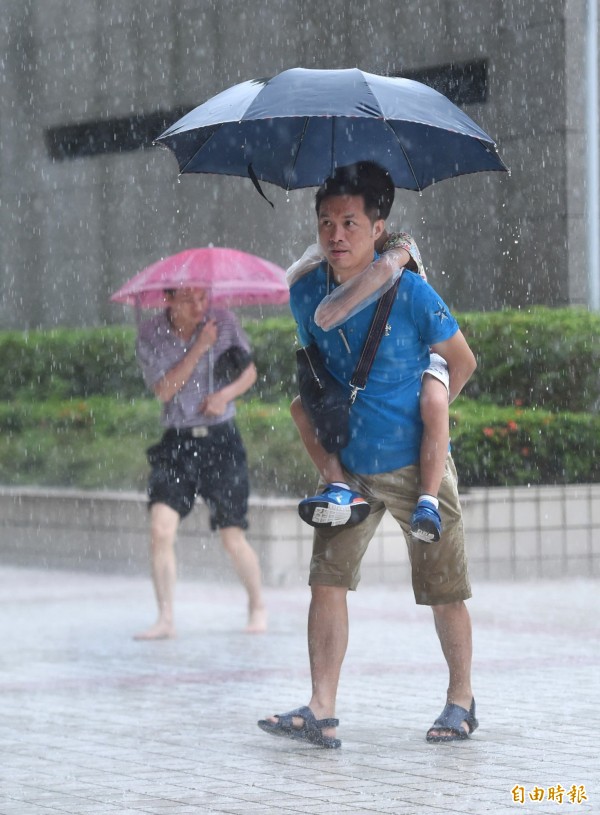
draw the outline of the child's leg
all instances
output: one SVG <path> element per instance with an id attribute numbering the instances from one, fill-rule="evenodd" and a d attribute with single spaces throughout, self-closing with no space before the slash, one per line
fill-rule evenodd
<path id="1" fill-rule="evenodd" d="M 444 474 L 449 444 L 449 423 L 448 378 L 447 365 L 441 357 L 432 354 L 430 368 L 423 375 L 420 402 L 421 417 L 424 424 L 420 452 L 421 488 L 418 503 L 411 519 L 411 534 L 417 539 L 427 543 L 440 541 L 442 529 L 437 496 Z"/>
<path id="2" fill-rule="evenodd" d="M 290 405 L 290 411 L 299 433 L 304 446 L 311 460 L 325 483 L 341 482 L 345 484 L 345 478 L 339 458 L 336 453 L 328 453 L 323 447 L 316 436 L 312 425 L 302 406 L 301 399 L 297 395 Z"/>
<path id="3" fill-rule="evenodd" d="M 328 527 L 359 523 L 367 517 L 370 512 L 370 506 L 362 496 L 349 488 L 339 457 L 334 453 L 328 453 L 319 442 L 309 418 L 303 408 L 300 397 L 295 397 L 290 406 L 291 415 L 297 427 L 306 450 L 326 486 L 322 493 L 305 499 L 299 503 L 299 514 L 304 521 L 315 527 Z"/>
<path id="4" fill-rule="evenodd" d="M 420 404 L 421 417 L 424 425 L 420 453 L 421 485 L 421 493 L 437 497 L 444 473 L 449 446 L 449 413 L 448 390 L 440 380 L 429 374 L 425 373 L 423 377 Z"/>

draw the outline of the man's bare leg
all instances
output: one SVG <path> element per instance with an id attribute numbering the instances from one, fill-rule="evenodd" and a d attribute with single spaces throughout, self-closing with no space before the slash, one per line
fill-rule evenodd
<path id="1" fill-rule="evenodd" d="M 336 700 L 340 674 L 348 643 L 347 588 L 314 585 L 312 589 L 312 596 L 308 619 L 308 645 L 312 684 L 312 695 L 308 705 L 317 720 L 335 717 Z M 336 728 L 323 728 L 323 736 L 335 738 Z M 302 727 L 302 718 L 294 717 L 292 721 L 295 726 Z M 267 721 L 277 723 L 277 716 L 270 716 Z"/>
<path id="2" fill-rule="evenodd" d="M 454 603 L 432 606 L 436 630 L 449 671 L 449 683 L 446 702 L 456 704 L 469 711 L 473 697 L 471 682 L 472 648 L 472 634 L 470 616 L 464 601 Z M 452 735 L 450 731 L 441 728 L 433 731 L 432 734 L 438 736 Z M 469 726 L 463 721 L 463 728 L 469 733 Z"/>
<path id="3" fill-rule="evenodd" d="M 134 635 L 135 640 L 152 640 L 172 638 L 176 636 L 173 614 L 173 602 L 176 577 L 176 560 L 174 548 L 175 540 L 180 518 L 179 514 L 170 507 L 162 503 L 154 503 L 150 510 L 151 543 L 150 541 L 151 571 L 158 609 L 158 617 L 156 623 L 146 630 Z"/>
<path id="4" fill-rule="evenodd" d="M 308 645 L 312 686 L 312 694 L 309 706 L 317 720 L 325 718 L 335 717 L 336 699 L 341 669 L 347 648 L 349 631 L 346 588 L 315 585 L 311 587 L 312 594 L 308 622 Z M 336 728 L 324 728 L 323 736 L 335 737 Z"/>
<path id="5" fill-rule="evenodd" d="M 248 621 L 245 631 L 249 633 L 262 633 L 267 630 L 267 614 L 262 593 L 262 584 L 259 560 L 255 550 L 250 546 L 242 529 L 238 527 L 227 527 L 219 530 L 221 541 L 225 550 L 230 558 L 236 572 L 248 594 Z"/>

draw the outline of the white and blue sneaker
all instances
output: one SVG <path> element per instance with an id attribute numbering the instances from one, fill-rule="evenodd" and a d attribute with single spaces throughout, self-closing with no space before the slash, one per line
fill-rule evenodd
<path id="1" fill-rule="evenodd" d="M 424 500 L 418 503 L 412 516 L 411 521 L 411 533 L 413 537 L 425 543 L 438 542 L 441 536 L 442 526 L 440 515 L 434 504 L 428 501 Z"/>
<path id="2" fill-rule="evenodd" d="M 370 512 L 370 507 L 365 498 L 358 493 L 346 488 L 328 483 L 322 493 L 302 500 L 298 507 L 299 514 L 303 521 L 314 527 L 332 527 L 346 525 L 355 525 L 364 521 Z"/>

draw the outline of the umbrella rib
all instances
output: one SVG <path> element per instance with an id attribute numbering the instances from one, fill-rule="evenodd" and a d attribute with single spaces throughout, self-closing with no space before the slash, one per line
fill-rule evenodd
<path id="1" fill-rule="evenodd" d="M 381 117 L 385 124 L 393 133 L 409 168 L 416 185 L 417 191 L 421 193 L 422 190 L 411 162 L 396 132 L 389 124 L 383 113 L 383 109 L 380 101 L 374 89 L 366 80 L 363 73 L 363 79 L 368 90 L 376 101 L 381 113 Z"/>
<path id="2" fill-rule="evenodd" d="M 335 124 L 336 118 L 332 116 L 332 131 L 331 146 L 332 144 L 331 151 L 331 164 L 330 175 L 332 176 L 335 170 L 334 166 L 335 146 L 335 141 L 336 131 Z"/>
<path id="3" fill-rule="evenodd" d="M 304 117 L 304 124 L 300 138 L 298 142 L 298 146 L 295 153 L 292 165 L 288 178 L 287 183 L 286 192 L 290 192 L 290 187 L 289 185 L 297 163 L 299 156 L 299 152 L 307 130 L 309 121 L 309 117 Z"/>
<path id="4" fill-rule="evenodd" d="M 472 138 L 475 138 L 487 152 L 492 154 L 502 165 L 509 174 L 510 176 L 511 172 L 510 169 L 502 159 L 498 153 L 497 146 L 495 142 L 487 142 L 479 137 L 475 136 Z"/>
<path id="5" fill-rule="evenodd" d="M 206 145 L 210 143 L 219 131 L 221 129 L 223 122 L 218 126 L 220 127 L 215 128 L 208 138 L 193 154 L 187 161 L 184 167 L 180 168 L 180 174 L 186 173 L 186 169 L 190 164 L 196 157 L 200 151 L 204 149 Z"/>
<path id="6" fill-rule="evenodd" d="M 395 130 L 391 127 L 386 119 L 384 119 L 385 125 L 391 130 L 395 137 L 398 145 L 404 157 L 412 175 L 415 182 L 417 191 L 421 192 L 423 191 L 420 185 L 408 155 L 401 142 L 398 135 Z"/>

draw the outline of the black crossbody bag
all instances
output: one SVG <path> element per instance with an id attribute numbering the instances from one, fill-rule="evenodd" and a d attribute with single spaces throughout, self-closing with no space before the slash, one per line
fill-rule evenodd
<path id="1" fill-rule="evenodd" d="M 344 448 L 350 440 L 349 425 L 350 409 L 356 398 L 358 392 L 365 389 L 368 376 L 377 352 L 396 294 L 401 277 L 380 299 L 359 360 L 348 386 L 341 384 L 326 368 L 317 345 L 313 343 L 296 351 L 298 387 L 302 405 L 310 419 L 318 439 L 327 452 L 334 453 Z"/>

